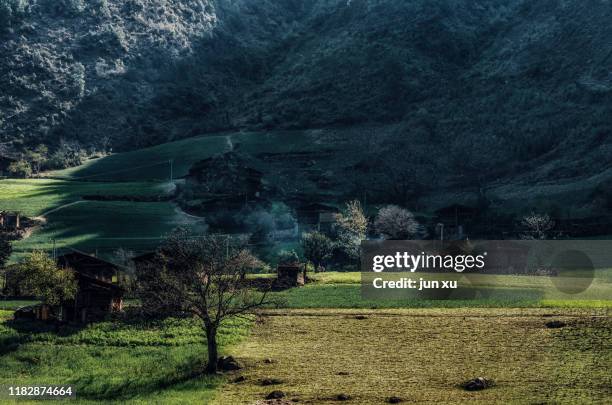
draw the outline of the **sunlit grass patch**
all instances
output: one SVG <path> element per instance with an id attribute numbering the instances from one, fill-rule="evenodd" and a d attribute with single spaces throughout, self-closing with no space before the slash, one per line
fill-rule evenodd
<path id="1" fill-rule="evenodd" d="M 612 360 L 609 348 L 612 326 L 611 319 L 603 310 L 551 309 L 490 309 L 334 310 L 335 309 L 279 311 L 270 314 L 261 325 L 256 326 L 252 336 L 235 350 L 235 354 L 252 366 L 242 373 L 247 379 L 243 383 L 225 385 L 215 400 L 216 404 L 246 404 L 261 400 L 273 389 L 285 391 L 288 399 L 308 403 L 337 403 L 336 396 L 341 393 L 347 394 L 355 404 L 381 404 L 394 395 L 409 403 L 457 403 L 477 401 L 483 403 L 523 403 L 567 401 L 585 403 L 606 402 L 609 385 L 608 366 Z M 466 392 L 458 386 L 462 381 L 482 375 L 496 381 L 496 387 L 480 392 Z M 561 319 L 569 325 L 565 328 L 549 330 L 544 324 L 551 319 Z M 261 380 L 274 378 L 283 382 L 272 387 L 261 385 Z"/>
<path id="2" fill-rule="evenodd" d="M 158 321 L 109 321 L 89 325 L 83 328 L 72 326 L 59 327 L 35 322 L 13 321 L 4 316 L 0 328 L 0 344 L 3 360 L 0 364 L 0 384 L 22 385 L 45 384 L 75 385 L 78 403 L 96 402 L 113 403 L 123 403 L 127 401 L 150 403 L 164 397 L 163 403 L 181 403 L 206 400 L 212 397 L 214 390 L 224 378 L 217 376 L 205 376 L 203 372 L 207 356 L 205 341 L 201 324 L 197 320 L 172 318 Z M 223 325 L 220 331 L 219 340 L 222 352 L 246 337 L 252 321 L 245 319 L 232 319 Z"/>

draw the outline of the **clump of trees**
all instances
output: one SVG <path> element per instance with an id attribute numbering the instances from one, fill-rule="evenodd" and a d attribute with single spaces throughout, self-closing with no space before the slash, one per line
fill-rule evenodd
<path id="1" fill-rule="evenodd" d="M 53 169 L 62 169 L 62 168 L 78 166 L 82 164 L 87 155 L 86 151 L 81 146 L 79 142 L 75 141 L 66 141 L 62 140 L 56 150 L 49 156 L 47 164 L 48 168 Z"/>
<path id="2" fill-rule="evenodd" d="M 411 212 L 396 205 L 389 205 L 380 209 L 374 222 L 374 226 L 377 232 L 381 234 L 385 239 L 398 240 L 415 238 L 419 231 L 419 225 L 414 216 Z"/>
<path id="3" fill-rule="evenodd" d="M 555 221 L 547 214 L 542 214 L 532 213 L 523 217 L 520 224 L 524 231 L 520 235 L 520 239 L 533 240 L 540 240 L 547 239 L 553 236 L 553 231 L 555 227 Z"/>
<path id="4" fill-rule="evenodd" d="M 244 226 L 252 232 L 251 241 L 255 243 L 265 242 L 277 232 L 282 233 L 290 232 L 297 229 L 297 221 L 293 212 L 286 204 L 279 202 L 274 202 L 267 208 L 260 207 L 246 214 L 244 221 Z"/>
<path id="5" fill-rule="evenodd" d="M 9 165 L 8 170 L 13 176 L 21 178 L 27 178 L 38 174 L 45 169 L 61 169 L 81 165 L 87 156 L 87 154 L 76 141 L 72 142 L 61 141 L 58 147 L 51 154 L 47 146 L 40 144 L 33 148 L 26 148 L 21 151 L 20 158 Z"/>
<path id="6" fill-rule="evenodd" d="M 335 244 L 331 239 L 321 232 L 314 231 L 312 232 L 303 234 L 301 242 L 305 258 L 312 263 L 316 273 L 317 272 L 325 271 L 325 262 L 331 258 Z"/>
<path id="7" fill-rule="evenodd" d="M 155 258 L 139 272 L 139 294 L 144 310 L 149 313 L 157 314 L 178 311 L 196 316 L 201 320 L 207 343 L 208 351 L 207 373 L 217 372 L 218 351 L 217 334 L 222 322 L 231 317 L 247 315 L 268 302 L 266 291 L 257 291 L 251 288 L 245 278 L 247 272 L 258 264 L 257 259 L 247 250 L 234 244 L 228 238 L 215 235 L 193 238 L 184 230 L 177 230 L 171 234 L 156 254 Z"/>
<path id="8" fill-rule="evenodd" d="M 278 255 L 278 260 L 279 264 L 288 265 L 298 264 L 299 262 L 299 256 L 295 250 L 281 250 Z"/>
<path id="9" fill-rule="evenodd" d="M 0 0 L 0 33 L 10 28 L 15 25 L 28 13 L 29 9 L 29 0 Z"/>

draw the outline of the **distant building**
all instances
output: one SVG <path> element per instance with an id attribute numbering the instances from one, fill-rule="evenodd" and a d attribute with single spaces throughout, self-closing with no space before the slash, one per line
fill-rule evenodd
<path id="1" fill-rule="evenodd" d="M 467 238 L 465 226 L 466 223 L 471 223 L 478 214 L 479 210 L 476 208 L 460 204 L 452 204 L 452 205 L 439 209 L 435 212 L 436 222 L 438 222 L 438 226 L 436 230 L 440 237 L 446 240 L 461 240 Z"/>
<path id="2" fill-rule="evenodd" d="M 18 231 L 21 227 L 21 216 L 19 212 L 14 212 L 0 211 L 0 230 L 6 232 Z"/>
<path id="3" fill-rule="evenodd" d="M 339 211 L 336 207 L 319 203 L 308 203 L 299 205 L 296 209 L 298 220 L 298 222 L 306 228 L 317 230 L 323 232 L 331 232 L 335 220 L 335 216 Z"/>

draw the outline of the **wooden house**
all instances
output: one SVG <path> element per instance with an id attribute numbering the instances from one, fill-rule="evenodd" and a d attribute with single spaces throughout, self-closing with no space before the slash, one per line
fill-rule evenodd
<path id="1" fill-rule="evenodd" d="M 317 203 L 308 203 L 304 204 L 297 205 L 296 211 L 299 223 L 305 227 L 303 228 L 317 230 L 323 232 L 330 232 L 335 221 L 335 215 L 339 212 L 337 208 L 329 205 Z"/>
<path id="2" fill-rule="evenodd" d="M 90 255 L 78 252 L 72 252 L 57 258 L 58 266 L 69 268 L 74 271 L 78 285 L 78 289 L 75 299 L 61 303 L 60 320 L 71 322 L 84 322 L 101 319 L 108 314 L 122 310 L 123 304 L 123 289 L 117 285 L 119 267 L 114 264 Z"/>

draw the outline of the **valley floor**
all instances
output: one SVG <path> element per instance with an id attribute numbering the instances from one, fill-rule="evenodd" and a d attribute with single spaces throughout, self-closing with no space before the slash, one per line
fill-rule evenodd
<path id="1" fill-rule="evenodd" d="M 240 404 L 265 403 L 264 399 L 273 389 L 285 392 L 287 403 L 337 403 L 337 395 L 344 394 L 350 397 L 349 403 L 382 404 L 394 395 L 409 403 L 459 403 L 473 401 L 484 403 L 603 403 L 609 398 L 612 381 L 609 371 L 612 364 L 612 317 L 608 309 L 473 309 L 446 309 L 342 310 L 338 309 L 288 310 L 269 311 L 255 327 L 249 339 L 240 344 L 233 353 L 248 366 L 240 375 L 246 378 L 243 382 L 225 384 L 212 403 L 219 404 Z M 459 385 L 466 380 L 480 376 L 492 379 L 497 383 L 493 388 L 475 392 L 464 391 Z M 550 330 L 544 325 L 551 320 L 560 320 L 568 326 Z M 264 379 L 279 380 L 277 385 L 265 385 Z"/>

